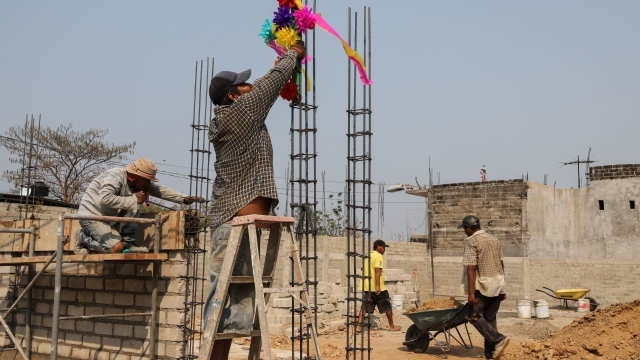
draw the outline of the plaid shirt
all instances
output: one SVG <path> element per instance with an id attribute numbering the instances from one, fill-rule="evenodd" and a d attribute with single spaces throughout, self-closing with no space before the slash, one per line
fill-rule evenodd
<path id="1" fill-rule="evenodd" d="M 277 206 L 278 200 L 273 171 L 273 150 L 270 137 L 265 122 L 267 116 L 283 88 L 293 73 L 297 60 L 295 51 L 291 50 L 280 58 L 276 66 L 263 77 L 254 81 L 252 91 L 239 97 L 232 105 L 219 106 L 214 109 L 215 117 L 210 121 L 209 138 L 214 147 L 216 158 L 215 166 L 216 176 L 213 186 L 211 210 L 209 214 L 212 228 L 216 228 L 233 217 L 238 211 L 257 197 L 272 198 L 272 207 Z"/>
<path id="2" fill-rule="evenodd" d="M 468 237 L 465 243 L 463 259 L 463 265 L 468 266 L 476 265 L 476 290 L 479 290 L 482 295 L 489 297 L 494 297 L 504 293 L 504 272 L 501 261 L 503 260 L 501 245 L 498 239 L 482 230 L 478 230 L 472 236 Z"/>

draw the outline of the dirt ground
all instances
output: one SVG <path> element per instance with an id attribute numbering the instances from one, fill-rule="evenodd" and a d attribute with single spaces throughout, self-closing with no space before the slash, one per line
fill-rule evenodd
<path id="1" fill-rule="evenodd" d="M 498 315 L 498 327 L 500 332 L 511 338 L 510 343 L 502 359 L 507 360 L 518 360 L 535 359 L 546 360 L 557 359 L 580 360 L 602 359 L 621 360 L 640 360 L 640 299 L 627 303 L 619 303 L 590 313 L 578 312 L 573 309 L 562 309 L 558 307 L 550 309 L 550 317 L 546 319 L 518 319 L 515 309 L 501 309 Z M 403 344 L 406 329 L 413 323 L 400 312 L 394 312 L 394 324 L 402 326 L 402 331 L 390 331 L 386 317 L 374 315 L 373 320 L 375 324 L 371 331 L 372 360 L 390 359 L 415 360 L 446 359 L 484 359 L 483 346 L 483 339 L 472 326 L 468 325 L 473 348 L 468 349 L 453 341 L 450 351 L 446 352 L 436 343 L 445 339 L 441 336 L 430 342 L 429 347 L 425 353 L 412 353 Z M 323 360 L 345 360 L 346 333 L 338 330 L 328 331 L 321 331 L 319 338 Z M 280 336 L 271 338 L 274 358 L 284 360 L 292 360 L 289 339 Z M 247 359 L 248 343 L 243 343 L 241 339 L 233 345 L 231 360 Z M 458 328 L 464 337 L 467 334 L 463 325 Z"/>
<path id="2" fill-rule="evenodd" d="M 410 351 L 403 345 L 406 329 L 413 323 L 407 317 L 394 310 L 394 324 L 402 326 L 402 331 L 389 331 L 386 317 L 377 315 L 373 319 L 375 324 L 371 332 L 372 360 L 381 360 L 392 359 L 400 357 L 404 360 L 459 359 L 484 359 L 483 344 L 483 339 L 472 326 L 468 324 L 468 329 L 473 345 L 473 349 L 468 349 L 452 341 L 451 351 L 445 352 L 432 341 L 425 353 L 414 353 Z M 513 338 L 509 348 L 524 349 L 523 345 L 527 345 L 537 340 L 545 339 L 552 333 L 570 324 L 575 320 L 582 318 L 586 314 L 570 310 L 550 309 L 551 317 L 547 319 L 518 319 L 516 309 L 505 308 L 498 315 L 498 327 L 501 332 Z M 346 335 L 344 331 L 321 331 L 319 338 L 323 360 L 345 360 Z M 289 340 L 282 336 L 272 337 L 273 358 L 284 360 L 291 360 L 291 349 Z M 234 340 L 230 360 L 247 359 L 248 341 Z M 521 359 L 537 359 L 537 357 L 519 355 L 512 353 L 508 360 Z M 466 336 L 463 324 L 460 328 L 461 333 Z M 443 337 L 439 336 L 437 340 L 444 341 Z"/>

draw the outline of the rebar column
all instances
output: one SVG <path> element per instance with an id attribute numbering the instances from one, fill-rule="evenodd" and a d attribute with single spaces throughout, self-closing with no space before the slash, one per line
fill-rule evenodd
<path id="1" fill-rule="evenodd" d="M 305 280 L 303 284 L 295 283 L 294 278 L 294 264 L 291 260 L 291 272 L 290 286 L 298 286 L 302 285 L 306 287 L 311 314 L 314 319 L 313 323 L 317 324 L 317 254 L 316 250 L 317 238 L 315 221 L 317 208 L 316 194 L 317 190 L 317 149 L 316 144 L 317 122 L 316 85 L 316 61 L 301 65 L 301 72 L 299 76 L 299 92 L 297 101 L 290 102 L 291 114 L 291 126 L 290 131 L 291 141 L 290 164 L 291 172 L 289 177 L 291 214 L 298 220 L 292 230 L 298 243 L 301 263 Z M 316 359 L 311 353 L 315 351 L 311 345 L 310 327 L 313 326 L 311 321 L 306 321 L 303 315 L 305 310 L 292 296 L 291 300 L 292 322 L 292 358 L 307 359 Z M 316 58 L 315 37 L 315 31 L 309 31 L 303 35 L 308 52 L 314 60 Z M 311 4 L 306 0 L 305 5 L 312 7 L 314 12 L 317 12 L 317 5 L 315 0 Z M 310 80 L 310 85 L 307 80 L 307 76 Z"/>
<path id="2" fill-rule="evenodd" d="M 186 265 L 186 274 L 180 277 L 185 280 L 185 288 L 183 338 L 183 354 L 182 359 L 197 359 L 197 347 L 196 340 L 200 338 L 203 328 L 204 298 L 204 283 L 208 278 L 205 273 L 205 257 L 207 252 L 206 241 L 208 232 L 206 224 L 207 208 L 205 204 L 194 203 L 185 215 L 185 241 L 184 245 Z M 192 133 L 190 179 L 189 195 L 202 197 L 208 200 L 209 194 L 210 181 L 209 174 L 210 170 L 211 144 L 208 138 L 209 122 L 213 116 L 213 106 L 208 95 L 208 89 L 209 81 L 214 72 L 214 58 L 207 58 L 206 65 L 203 60 L 197 61 L 195 65 L 195 71 L 193 97 L 193 113 L 191 125 Z"/>
<path id="3" fill-rule="evenodd" d="M 371 136 L 371 87 L 359 84 L 357 68 L 349 60 L 348 64 L 347 125 L 347 141 L 346 217 L 347 221 L 346 231 L 347 251 L 347 325 L 346 330 L 347 340 L 345 349 L 347 359 L 370 359 L 371 346 L 370 335 L 371 320 L 368 315 L 360 325 L 359 314 L 364 298 L 364 292 L 360 291 L 359 283 L 370 284 L 371 276 L 364 277 L 361 271 L 371 251 L 371 177 Z M 370 8 L 365 7 L 363 12 L 362 51 L 364 63 L 371 79 L 371 25 Z M 358 52 L 359 38 L 358 12 L 354 13 L 353 26 L 351 7 L 348 11 L 348 41 L 354 50 Z M 358 333 L 355 328 L 361 326 L 362 331 Z M 357 91 L 362 85 L 362 92 Z"/>
<path id="4" fill-rule="evenodd" d="M 52 327 L 51 360 L 57 360 L 58 341 L 59 329 L 60 307 L 60 296 L 61 290 L 62 268 L 63 250 L 64 236 L 64 215 L 63 211 L 59 216 L 58 221 L 58 234 L 56 258 L 55 285 L 54 290 L 53 319 Z"/>

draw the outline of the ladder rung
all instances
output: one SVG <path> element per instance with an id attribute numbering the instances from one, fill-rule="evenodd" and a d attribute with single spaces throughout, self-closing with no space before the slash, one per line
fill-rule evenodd
<path id="1" fill-rule="evenodd" d="M 242 337 L 260 337 L 260 330 L 252 330 L 250 334 L 228 333 L 219 333 L 215 335 L 214 341 L 217 340 L 230 339 Z"/>
<path id="2" fill-rule="evenodd" d="M 254 283 L 254 279 L 253 276 L 231 276 L 230 280 L 230 284 L 247 283 Z M 263 276 L 262 278 L 262 282 L 265 283 L 271 283 L 273 279 L 272 278 L 272 277 L 267 276 Z"/>
<path id="3" fill-rule="evenodd" d="M 307 289 L 303 286 L 296 286 L 298 287 L 280 288 L 264 288 L 263 291 L 265 293 L 282 293 L 297 292 L 304 291 Z"/>
<path id="4" fill-rule="evenodd" d="M 231 222 L 233 226 L 240 225 L 244 225 L 248 224 L 255 223 L 257 227 L 269 227 L 269 225 L 277 223 L 282 224 L 293 224 L 296 220 L 292 217 L 269 216 L 267 215 L 248 215 L 246 216 L 238 216 L 233 218 Z"/>

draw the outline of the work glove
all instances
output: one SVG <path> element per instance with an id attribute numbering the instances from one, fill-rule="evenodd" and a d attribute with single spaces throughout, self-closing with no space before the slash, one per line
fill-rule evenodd
<path id="1" fill-rule="evenodd" d="M 206 202 L 205 201 L 205 199 L 201 197 L 195 196 L 186 196 L 188 197 L 184 197 L 182 202 L 186 205 L 189 205 L 195 202 L 202 203 Z"/>

